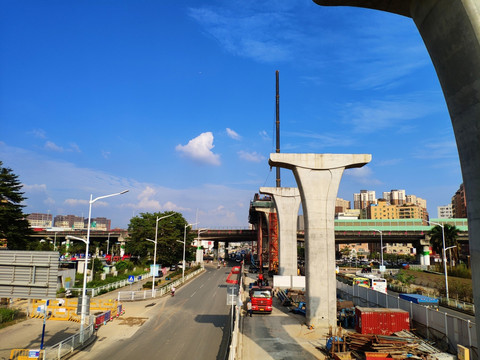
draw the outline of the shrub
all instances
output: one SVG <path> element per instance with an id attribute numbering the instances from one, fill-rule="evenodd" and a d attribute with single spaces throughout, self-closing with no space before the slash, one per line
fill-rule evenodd
<path id="1" fill-rule="evenodd" d="M 19 315 L 19 310 L 17 309 L 0 308 L 0 323 L 4 323 L 12 321 Z"/>

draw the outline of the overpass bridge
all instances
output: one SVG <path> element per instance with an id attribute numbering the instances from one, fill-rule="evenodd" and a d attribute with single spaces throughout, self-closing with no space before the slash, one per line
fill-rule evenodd
<path id="1" fill-rule="evenodd" d="M 358 243 L 375 243 L 380 242 L 380 234 L 372 229 L 382 231 L 383 243 L 413 243 L 421 240 L 425 240 L 432 226 L 427 225 L 420 219 L 392 219 L 390 220 L 335 220 L 335 240 L 337 244 Z M 248 242 L 257 240 L 257 229 L 229 227 L 227 228 L 211 228 L 201 231 L 200 240 L 209 241 L 218 241 L 227 243 L 236 242 Z M 77 230 L 67 230 L 55 231 L 46 229 L 34 232 L 32 237 L 57 242 L 65 241 L 65 236 L 70 235 L 81 237 L 86 237 L 87 229 Z M 128 241 L 128 231 L 123 229 L 101 230 L 91 230 L 90 237 L 91 241 L 103 242 L 110 239 L 111 243 Z M 468 230 L 467 219 L 431 219 L 435 222 L 453 224 L 460 230 L 459 240 L 462 244 L 468 242 Z M 297 241 L 304 242 L 304 230 L 300 229 L 297 233 Z M 191 229 L 190 234 L 197 235 L 197 230 Z"/>

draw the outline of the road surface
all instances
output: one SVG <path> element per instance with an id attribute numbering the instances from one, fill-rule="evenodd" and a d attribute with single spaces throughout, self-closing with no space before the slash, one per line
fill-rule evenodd
<path id="1" fill-rule="evenodd" d="M 205 266 L 206 272 L 184 286 L 178 289 L 174 297 L 170 296 L 135 304 L 139 310 L 134 314 L 128 312 L 129 303 L 125 304 L 127 312 L 123 320 L 114 320 L 125 324 L 123 328 L 118 324 L 114 327 L 109 324 L 99 329 L 97 341 L 93 345 L 76 355 L 74 359 L 153 359 L 158 358 L 171 360 L 176 359 L 223 359 L 226 349 L 228 340 L 229 314 L 230 307 L 226 305 L 226 280 L 230 267 L 217 269 L 213 267 Z"/>

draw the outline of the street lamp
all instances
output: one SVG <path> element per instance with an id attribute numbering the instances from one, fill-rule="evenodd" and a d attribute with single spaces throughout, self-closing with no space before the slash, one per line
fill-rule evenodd
<path id="1" fill-rule="evenodd" d="M 442 224 L 426 220 L 429 224 L 433 224 L 441 227 L 442 229 L 442 241 L 443 247 L 442 245 L 443 251 L 443 256 L 444 270 L 445 282 L 446 292 L 447 304 L 449 300 L 448 280 L 448 277 L 446 261 L 446 255 L 444 227 L 444 224 Z"/>
<path id="2" fill-rule="evenodd" d="M 172 213 L 172 214 L 161 217 L 157 217 L 156 220 L 155 239 L 156 240 L 145 239 L 152 242 L 154 242 L 155 245 L 154 250 L 154 256 L 153 273 L 152 292 L 152 297 L 154 297 L 155 296 L 154 291 L 155 285 L 156 265 L 156 252 L 157 248 L 158 230 L 158 221 L 169 217 L 174 215 L 176 213 Z"/>
<path id="3" fill-rule="evenodd" d="M 146 238 L 145 240 L 152 242 L 155 244 L 154 251 L 154 258 L 153 271 L 153 275 L 152 292 L 152 297 L 154 297 L 155 278 L 156 270 L 156 256 L 157 244 L 157 240 L 153 240 Z"/>
<path id="4" fill-rule="evenodd" d="M 107 244 L 107 253 L 106 253 L 108 256 L 109 252 L 109 241 L 111 233 L 108 233 Z"/>
<path id="5" fill-rule="evenodd" d="M 94 194 L 91 194 L 89 202 L 89 212 L 87 228 L 86 251 L 86 263 L 87 265 L 89 247 L 89 243 L 91 224 L 91 218 L 92 204 L 98 200 L 119 195 L 124 194 L 130 190 L 124 190 L 124 191 L 107 195 L 102 196 L 92 199 Z M 81 313 L 81 318 L 80 329 L 81 339 L 83 342 L 83 337 L 86 312 L 86 279 L 87 281 L 86 274 L 86 270 L 85 270 L 83 282 L 82 306 Z"/>
<path id="6" fill-rule="evenodd" d="M 383 231 L 375 229 L 370 229 L 373 231 L 378 232 L 380 233 L 380 237 L 381 255 L 381 271 L 385 271 L 384 267 L 383 256 Z"/>
<path id="7" fill-rule="evenodd" d="M 179 240 L 175 240 L 181 243 L 183 243 L 183 258 L 182 275 L 182 283 L 184 283 L 185 264 L 185 257 L 186 239 L 186 231 L 187 227 L 199 224 L 197 223 L 193 223 L 195 224 L 185 224 L 184 229 L 184 238 L 183 242 Z"/>

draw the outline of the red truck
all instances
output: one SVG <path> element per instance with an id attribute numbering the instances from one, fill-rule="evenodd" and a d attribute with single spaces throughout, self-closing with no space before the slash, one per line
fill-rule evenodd
<path id="1" fill-rule="evenodd" d="M 252 312 L 257 312 L 272 313 L 272 287 L 268 286 L 254 286 L 250 289 L 249 293 L 252 306 Z"/>

